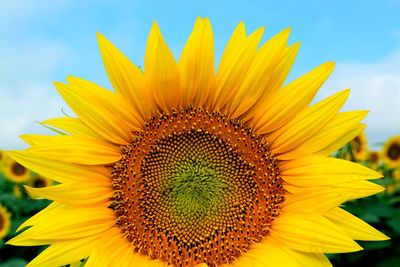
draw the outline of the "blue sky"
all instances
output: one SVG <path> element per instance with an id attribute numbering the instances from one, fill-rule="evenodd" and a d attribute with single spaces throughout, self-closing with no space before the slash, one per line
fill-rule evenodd
<path id="1" fill-rule="evenodd" d="M 349 86 L 353 92 L 345 109 L 369 109 L 367 134 L 372 144 L 383 141 L 389 136 L 400 132 L 400 0 L 376 1 L 186 1 L 171 0 L 167 1 L 72 1 L 64 0 L 12 1 L 0 0 L 0 123 L 2 127 L 0 134 L 0 148 L 7 149 L 22 148 L 23 144 L 17 137 L 24 133 L 37 133 L 46 131 L 33 122 L 61 115 L 61 108 L 68 110 L 66 105 L 56 93 L 52 81 L 63 81 L 67 75 L 79 76 L 109 87 L 109 83 L 102 65 L 96 42 L 96 32 L 101 32 L 114 43 L 138 65 L 142 65 L 148 33 L 153 22 L 157 19 L 164 36 L 177 58 L 198 16 L 209 17 L 213 26 L 217 60 L 219 58 L 230 35 L 239 21 L 244 21 L 249 32 L 261 26 L 266 26 L 264 40 L 288 26 L 293 30 L 289 42 L 301 41 L 301 48 L 290 76 L 291 80 L 327 60 L 337 61 L 336 70 L 318 95 L 318 99 Z"/>

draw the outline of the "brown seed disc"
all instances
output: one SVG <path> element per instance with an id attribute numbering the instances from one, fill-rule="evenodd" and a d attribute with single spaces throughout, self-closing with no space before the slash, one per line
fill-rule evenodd
<path id="1" fill-rule="evenodd" d="M 202 109 L 189 108 L 178 112 L 161 114 L 150 119 L 143 132 L 134 135 L 130 144 L 122 148 L 122 159 L 114 165 L 113 176 L 114 194 L 111 207 L 116 211 L 117 223 L 123 231 L 125 236 L 135 247 L 135 252 L 141 253 L 155 259 L 159 259 L 175 266 L 192 266 L 203 262 L 211 266 L 231 262 L 249 248 L 252 243 L 258 242 L 268 234 L 272 222 L 279 212 L 284 196 L 277 160 L 269 150 L 266 141 L 240 122 L 236 120 L 229 119 L 217 112 L 211 113 Z"/>
<path id="2" fill-rule="evenodd" d="M 17 176 L 21 176 L 25 174 L 27 171 L 27 169 L 23 166 L 20 164 L 16 162 L 13 162 L 11 166 L 11 170 L 13 174 Z"/>
<path id="3" fill-rule="evenodd" d="M 387 155 L 391 160 L 395 160 L 395 161 L 399 159 L 400 157 L 400 144 L 396 142 L 395 142 L 391 144 L 390 145 L 387 151 Z"/>

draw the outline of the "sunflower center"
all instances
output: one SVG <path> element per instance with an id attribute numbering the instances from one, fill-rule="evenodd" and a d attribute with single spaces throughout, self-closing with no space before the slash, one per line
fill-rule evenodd
<path id="1" fill-rule="evenodd" d="M 14 174 L 18 176 L 24 175 L 26 171 L 26 168 L 20 164 L 16 162 L 14 162 L 11 167 L 11 169 L 13 173 Z"/>
<path id="2" fill-rule="evenodd" d="M 388 150 L 388 157 L 393 160 L 398 160 L 400 157 L 400 144 L 396 143 L 392 143 L 394 144 L 391 144 Z"/>
<path id="3" fill-rule="evenodd" d="M 32 184 L 34 188 L 42 188 L 46 186 L 46 182 L 40 177 L 36 177 L 33 182 Z"/>
<path id="4" fill-rule="evenodd" d="M 251 245 L 268 235 L 271 223 L 279 212 L 283 197 L 282 181 L 279 175 L 278 162 L 268 149 L 266 141 L 240 122 L 236 120 L 229 119 L 217 112 L 211 113 L 201 109 L 190 108 L 176 112 L 162 114 L 149 120 L 144 131 L 133 136 L 132 143 L 122 149 L 122 160 L 115 164 L 113 172 L 113 180 L 114 194 L 111 207 L 115 210 L 118 224 L 124 232 L 125 236 L 133 245 L 135 251 L 176 266 L 191 266 L 202 263 L 214 266 L 231 262 Z"/>
<path id="5" fill-rule="evenodd" d="M 353 141 L 353 146 L 356 152 L 359 153 L 362 151 L 362 143 L 359 136 L 358 136 L 354 138 Z"/>

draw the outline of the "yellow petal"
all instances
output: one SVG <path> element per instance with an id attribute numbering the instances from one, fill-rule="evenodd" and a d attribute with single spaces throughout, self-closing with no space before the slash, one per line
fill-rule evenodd
<path id="1" fill-rule="evenodd" d="M 141 70 L 137 67 L 116 47 L 102 35 L 98 33 L 98 41 L 105 68 L 111 82 L 117 93 L 123 97 L 129 104 L 129 106 L 133 113 L 139 113 L 142 120 L 141 123 L 149 118 L 151 114 L 156 112 L 156 106 L 151 97 L 151 90 L 149 89 L 149 85 Z"/>
<path id="2" fill-rule="evenodd" d="M 345 160 L 335 158 L 320 156 L 309 156 L 307 157 L 299 158 L 294 160 L 282 162 L 280 165 L 281 176 L 287 183 L 299 186 L 311 186 L 332 185 L 336 185 L 340 183 L 346 183 L 371 179 L 381 178 L 383 175 L 362 165 Z"/>
<path id="3" fill-rule="evenodd" d="M 347 191 L 352 193 L 351 199 L 355 199 L 362 198 L 376 194 L 385 190 L 385 188 L 375 183 L 367 181 L 352 181 L 354 182 L 343 183 L 337 184 L 336 187 L 346 189 Z"/>
<path id="4" fill-rule="evenodd" d="M 260 242 L 253 244 L 248 251 L 245 252 L 234 262 L 236 266 L 249 266 L 249 262 L 254 262 L 254 266 L 271 267 L 279 266 L 296 267 L 302 267 L 295 259 L 281 246 L 275 242 L 269 237 L 268 237 Z"/>
<path id="5" fill-rule="evenodd" d="M 184 92 L 184 104 L 193 104 L 196 106 L 203 106 L 209 95 L 211 88 L 214 75 L 214 46 L 213 35 L 211 25 L 208 19 L 204 19 L 198 18 L 195 24 L 192 32 L 182 52 L 178 65 L 182 80 L 182 84 Z"/>
<path id="6" fill-rule="evenodd" d="M 238 117 L 246 112 L 253 107 L 254 104 L 258 102 L 263 95 L 268 93 L 269 89 L 274 89 L 269 86 L 274 79 L 274 70 L 281 61 L 282 55 L 286 48 L 290 30 L 286 29 L 279 33 L 264 44 L 257 53 L 247 72 L 242 84 L 239 88 L 237 93 L 233 96 L 233 100 L 227 105 L 228 113 L 233 117 Z"/>
<path id="7" fill-rule="evenodd" d="M 345 90 L 331 96 L 316 104 L 304 110 L 285 125 L 272 133 L 268 137 L 268 139 L 271 143 L 271 150 L 276 154 L 281 154 L 277 157 L 281 160 L 285 160 L 285 153 L 296 148 L 309 139 L 316 133 L 337 114 L 347 98 L 349 94 L 349 90 Z"/>
<path id="8" fill-rule="evenodd" d="M 176 108 L 182 105 L 183 99 L 183 89 L 182 91 L 178 68 L 176 62 L 172 53 L 165 42 L 163 37 L 156 22 L 155 21 L 150 32 L 147 44 L 144 64 L 145 70 L 145 75 L 153 85 L 153 95 L 157 104 L 164 110 L 169 110 L 172 108 Z"/>
<path id="9" fill-rule="evenodd" d="M 83 137 L 79 138 L 72 136 L 49 136 L 41 138 L 47 140 L 41 144 L 28 149 L 26 150 L 30 153 L 50 159 L 58 159 L 59 161 L 73 163 L 89 165 L 97 165 L 113 163 L 119 160 L 121 156 L 119 147 L 97 139 L 88 137 L 84 138 Z"/>
<path id="10" fill-rule="evenodd" d="M 23 223 L 17 228 L 16 232 L 18 232 L 25 228 L 25 227 L 34 225 L 35 224 L 40 220 L 45 217 L 50 218 L 54 215 L 53 214 L 52 212 L 56 209 L 65 209 L 67 206 L 64 204 L 56 202 L 52 202 L 51 204 L 44 209 L 37 213 L 33 216 L 31 217 Z"/>
<path id="11" fill-rule="evenodd" d="M 90 236 L 90 237 L 73 240 L 60 241 L 56 242 L 46 249 L 34 259 L 25 266 L 28 267 L 39 267 L 58 266 L 62 266 L 74 262 L 78 261 L 85 258 L 90 255 L 94 248 L 99 237 L 97 236 Z"/>
<path id="12" fill-rule="evenodd" d="M 347 143 L 352 140 L 361 133 L 365 130 L 366 126 L 365 124 L 360 124 L 351 129 L 343 135 L 342 136 L 338 136 L 336 140 L 324 148 L 319 152 L 323 154 L 324 155 L 330 155 L 337 150 L 342 147 Z"/>
<path id="13" fill-rule="evenodd" d="M 290 152 L 285 153 L 285 158 L 295 158 L 301 156 L 309 155 L 320 150 L 322 155 L 327 155 L 331 150 L 326 148 L 337 142 L 338 138 L 342 138 L 355 129 L 358 129 L 360 125 L 359 122 L 367 115 L 368 111 L 353 111 L 351 112 L 347 112 L 339 113 L 330 121 L 317 133 L 298 147 Z M 351 140 L 346 140 L 347 142 Z"/>
<path id="14" fill-rule="evenodd" d="M 45 177 L 61 183 L 67 182 L 78 181 L 86 181 L 90 180 L 103 181 L 108 181 L 110 176 L 110 171 L 102 166 L 87 166 L 75 164 L 56 161 L 38 156 L 30 153 L 26 151 L 8 151 L 7 154 L 16 161 L 27 168 Z"/>
<path id="15" fill-rule="evenodd" d="M 60 83 L 55 83 L 57 90 L 71 108 L 82 120 L 86 125 L 105 139 L 117 144 L 124 144 L 129 143 L 132 131 L 136 131 L 140 129 L 140 125 L 137 119 L 130 113 L 126 110 L 129 110 L 123 100 L 119 98 L 113 93 L 93 83 L 88 82 L 81 79 L 71 77 L 68 79 L 72 84 L 68 85 Z"/>
<path id="16" fill-rule="evenodd" d="M 303 267 L 313 266 L 324 267 L 332 267 L 332 265 L 328 259 L 324 254 L 320 253 L 311 253 L 301 252 L 294 250 L 284 248 L 287 253 L 291 256 Z"/>
<path id="17" fill-rule="evenodd" d="M 91 266 L 96 267 L 121 266 L 129 266 L 129 261 L 124 263 L 121 265 L 113 265 L 112 260 L 117 257 L 118 257 L 122 250 L 129 250 L 128 241 L 126 240 L 122 240 L 121 229 L 117 227 L 112 227 L 103 233 L 102 237 L 100 238 L 97 246 L 93 251 L 85 265 L 85 267 L 89 267 Z M 132 250 L 129 251 L 132 253 Z"/>
<path id="18" fill-rule="evenodd" d="M 296 192 L 295 194 L 285 196 L 285 200 L 282 207 L 285 212 L 292 212 L 301 211 L 312 212 L 320 214 L 325 214 L 329 210 L 333 208 L 338 206 L 348 200 L 352 195 L 351 193 L 347 193 L 344 189 L 316 187 L 309 188 L 305 188 Z"/>
<path id="19" fill-rule="evenodd" d="M 60 207 L 49 212 L 44 217 L 38 218 L 34 225 L 9 241 L 9 244 L 20 246 L 24 246 L 31 241 L 42 241 L 46 243 L 50 240 L 53 242 L 57 240 L 61 240 L 78 239 L 99 234 L 105 231 L 115 225 L 115 213 L 106 206 L 96 206 L 98 207 L 82 208 L 76 209 L 68 207 Z"/>
<path id="20" fill-rule="evenodd" d="M 23 141 L 31 146 L 34 146 L 46 143 L 48 140 L 48 136 L 44 135 L 34 134 L 23 134 L 25 135 L 21 135 L 20 137 Z"/>
<path id="21" fill-rule="evenodd" d="M 382 240 L 386 240 L 390 239 L 390 238 L 355 216 L 344 210 L 338 207 L 336 207 L 325 214 L 325 216 L 342 229 L 355 240 L 372 240 L 377 241 Z"/>
<path id="22" fill-rule="evenodd" d="M 268 103 L 264 103 L 257 112 L 256 117 L 260 117 L 256 120 L 255 129 L 262 134 L 271 132 L 286 124 L 286 123 L 292 119 L 302 110 L 308 106 L 318 91 L 319 89 L 329 76 L 334 67 L 334 62 L 328 62 L 321 65 L 313 70 L 290 83 L 268 99 Z"/>
<path id="23" fill-rule="evenodd" d="M 231 102 L 233 97 L 237 93 L 256 54 L 256 51 L 264 30 L 262 27 L 247 37 L 243 36 L 244 32 L 244 26 L 240 23 L 239 25 L 233 34 L 222 56 L 214 82 L 215 91 L 212 95 L 211 99 L 211 109 L 220 109 L 226 104 Z"/>
<path id="24" fill-rule="evenodd" d="M 296 250 L 313 253 L 337 253 L 350 252 L 362 250 L 362 248 L 349 237 L 344 231 L 327 219 L 322 216 L 313 213 L 297 212 L 291 212 L 289 213 L 282 213 L 275 219 L 274 224 L 271 230 L 271 237 L 284 246 Z"/>
<path id="25" fill-rule="evenodd" d="M 266 103 L 270 103 L 269 99 L 274 96 L 277 92 L 282 86 L 286 79 L 295 60 L 297 54 L 300 47 L 300 43 L 296 43 L 286 48 L 282 56 L 277 65 L 273 71 L 273 74 L 271 74 L 272 79 L 270 80 L 263 93 L 254 106 L 251 111 L 240 116 L 246 121 L 252 121 L 252 125 L 256 125 L 264 114 L 265 108 Z"/>
<path id="26" fill-rule="evenodd" d="M 81 182 L 79 183 L 66 183 L 48 187 L 38 188 L 26 187 L 27 191 L 36 197 L 41 197 L 55 201 L 71 205 L 78 206 L 86 206 L 95 205 L 103 203 L 108 202 L 113 193 L 112 187 L 110 182 L 108 183 L 99 184 L 98 182 Z"/>
<path id="27" fill-rule="evenodd" d="M 42 124 L 52 126 L 62 130 L 74 136 L 81 137 L 86 137 L 86 136 L 98 138 L 103 138 L 94 131 L 89 128 L 82 120 L 78 118 L 66 117 L 63 117 L 59 118 L 55 118 L 46 120 L 42 122 Z"/>

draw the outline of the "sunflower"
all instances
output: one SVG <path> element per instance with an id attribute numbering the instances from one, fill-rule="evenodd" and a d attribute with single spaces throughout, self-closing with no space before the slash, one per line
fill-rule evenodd
<path id="1" fill-rule="evenodd" d="M 398 166 L 400 166 L 400 135 L 399 135 L 391 137 L 387 140 L 383 147 L 382 152 L 382 156 L 383 160 L 389 167 L 394 168 Z"/>
<path id="2" fill-rule="evenodd" d="M 381 156 L 379 151 L 371 150 L 367 152 L 367 159 L 369 163 L 369 165 L 373 170 L 377 169 L 381 160 Z"/>
<path id="3" fill-rule="evenodd" d="M 289 30 L 284 30 L 259 47 L 263 28 L 247 35 L 243 22 L 237 26 L 224 51 L 216 74 L 214 70 L 213 34 L 209 20 L 199 18 L 177 63 L 164 40 L 156 23 L 152 27 L 148 40 L 143 71 L 137 67 L 103 36 L 97 36 L 105 67 L 115 92 L 80 78 L 68 77 L 68 84 L 55 83 L 59 92 L 77 116 L 51 119 L 42 123 L 66 132 L 59 136 L 25 135 L 24 139 L 32 146 L 28 150 L 9 152 L 13 158 L 34 171 L 61 183 L 47 188 L 27 188 L 31 193 L 54 201 L 49 206 L 21 225 L 20 229 L 30 227 L 7 243 L 20 246 L 51 245 L 27 266 L 58 266 L 88 258 L 85 266 L 279 266 L 331 266 L 325 254 L 357 251 L 363 249 L 353 240 L 386 240 L 386 236 L 339 207 L 345 201 L 375 194 L 384 188 L 367 180 L 380 178 L 381 174 L 354 163 L 328 156 L 358 135 L 365 127 L 360 123 L 367 111 L 339 112 L 350 92 L 345 90 L 312 105 L 311 101 L 333 69 L 334 63 L 325 63 L 287 85 L 283 86 L 300 44 L 287 45 Z"/>
<path id="4" fill-rule="evenodd" d="M 7 179 L 13 182 L 17 183 L 21 183 L 26 182 L 29 178 L 31 174 L 30 170 L 16 161 L 11 158 L 7 157 L 4 164 L 3 169 L 4 174 Z"/>
<path id="5" fill-rule="evenodd" d="M 31 177 L 28 182 L 28 186 L 35 188 L 41 188 L 53 185 L 53 181 L 52 180 L 47 178 L 40 175 L 35 175 Z"/>
<path id="6" fill-rule="evenodd" d="M 355 160 L 360 161 L 364 161 L 367 157 L 367 140 L 366 136 L 364 132 L 362 132 L 354 138 L 350 143 L 352 150 L 353 155 Z"/>
<path id="7" fill-rule="evenodd" d="M 7 210 L 7 209 L 0 204 L 0 240 L 4 238 L 9 232 L 11 223 L 10 221 L 11 215 Z"/>
<path id="8" fill-rule="evenodd" d="M 4 164 L 6 156 L 4 151 L 2 150 L 0 150 L 0 167 Z"/>
<path id="9" fill-rule="evenodd" d="M 40 175 L 34 175 L 28 180 L 27 185 L 33 188 L 40 188 L 47 187 L 53 185 L 53 181 L 51 179 L 44 177 Z M 30 197 L 35 197 L 35 195 L 28 192 L 28 195 L 32 196 Z"/>

